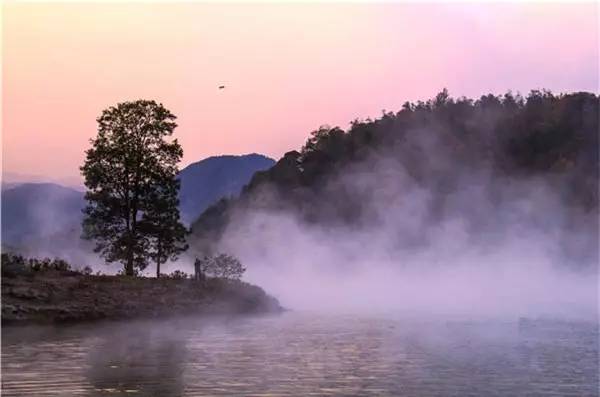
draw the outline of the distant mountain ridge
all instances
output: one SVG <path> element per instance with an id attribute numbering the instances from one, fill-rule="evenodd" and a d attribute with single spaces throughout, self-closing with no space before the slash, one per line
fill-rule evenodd
<path id="1" fill-rule="evenodd" d="M 68 247 L 71 240 L 79 238 L 84 202 L 84 192 L 53 183 L 23 183 L 12 186 L 2 186 L 1 224 L 3 249 L 11 248 L 21 251 L 26 248 L 31 249 L 43 247 L 44 255 L 56 255 L 51 251 L 55 247 L 60 253 L 61 246 Z M 195 219 L 209 206 L 223 197 L 236 196 L 249 181 L 254 173 L 271 167 L 276 161 L 259 154 L 238 155 L 227 155 L 210 157 L 190 165 L 181 170 L 179 176 L 181 181 L 180 206 L 182 219 L 189 223 Z"/>
<path id="2" fill-rule="evenodd" d="M 85 190 L 82 177 L 78 176 L 62 177 L 46 176 L 34 174 L 22 174 L 3 170 L 2 175 L 2 189 L 6 189 L 24 184 L 35 183 L 40 184 L 49 183 L 81 191 Z"/>
<path id="3" fill-rule="evenodd" d="M 190 224 L 209 206 L 223 197 L 237 196 L 245 185 L 250 181 L 255 172 L 266 170 L 275 164 L 274 160 L 263 155 L 254 153 L 245 155 L 231 155 L 213 156 L 189 165 L 180 171 L 179 176 L 181 182 L 180 197 L 180 210 L 183 221 Z"/>

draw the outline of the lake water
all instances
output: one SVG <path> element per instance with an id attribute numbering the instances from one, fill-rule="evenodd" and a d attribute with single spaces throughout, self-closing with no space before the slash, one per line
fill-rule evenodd
<path id="1" fill-rule="evenodd" d="M 92 324 L 57 327 L 10 327 L 2 330 L 2 396 L 194 396 L 217 395 L 255 396 L 328 396 L 598 396 L 598 325 L 592 322 L 471 320 L 443 319 L 428 320 L 387 315 L 332 315 L 290 312 L 275 316 L 231 319 L 189 319 Z"/>

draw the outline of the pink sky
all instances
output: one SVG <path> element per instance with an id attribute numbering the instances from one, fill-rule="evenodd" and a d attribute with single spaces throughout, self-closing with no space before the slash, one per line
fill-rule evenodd
<path id="1" fill-rule="evenodd" d="M 183 3 L 123 3 L 3 4 L 2 138 L 3 172 L 71 179 L 77 178 L 89 139 L 96 135 L 96 118 L 102 109 L 121 101 L 143 98 L 160 101 L 179 117 L 176 134 L 185 151 L 183 166 L 210 155 L 258 152 L 278 159 L 285 151 L 300 148 L 311 130 L 322 124 L 346 126 L 351 119 L 380 116 L 382 110 L 397 110 L 405 100 L 428 99 L 445 86 L 453 96 L 478 96 L 482 94 L 548 88 L 557 92 L 598 91 L 598 6 L 592 2 L 586 5 L 560 4 L 503 5 L 465 4 L 291 4 L 251 5 Z"/>

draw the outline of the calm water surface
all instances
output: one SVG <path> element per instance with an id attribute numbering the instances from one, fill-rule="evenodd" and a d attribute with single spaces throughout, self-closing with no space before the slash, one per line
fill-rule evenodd
<path id="1" fill-rule="evenodd" d="M 263 396 L 308 395 L 374 396 L 598 396 L 598 325 L 594 323 L 551 321 L 504 321 L 412 320 L 391 316 L 336 316 L 289 312 L 279 316 L 236 319 L 188 319 L 79 325 L 59 328 L 43 327 L 6 328 L 2 330 L 2 396 L 201 396 L 210 395 Z"/>

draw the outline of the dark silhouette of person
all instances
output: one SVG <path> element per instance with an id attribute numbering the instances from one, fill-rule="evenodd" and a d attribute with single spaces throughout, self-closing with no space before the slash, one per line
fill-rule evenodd
<path id="1" fill-rule="evenodd" d="M 197 258 L 195 260 L 194 267 L 194 271 L 195 271 L 194 275 L 194 279 L 197 281 L 205 281 L 206 278 L 202 268 L 202 265 L 203 261 Z"/>
<path id="2" fill-rule="evenodd" d="M 200 276 L 201 268 L 201 263 L 199 259 L 197 258 L 195 259 L 194 268 L 194 280 L 198 281 Z"/>

